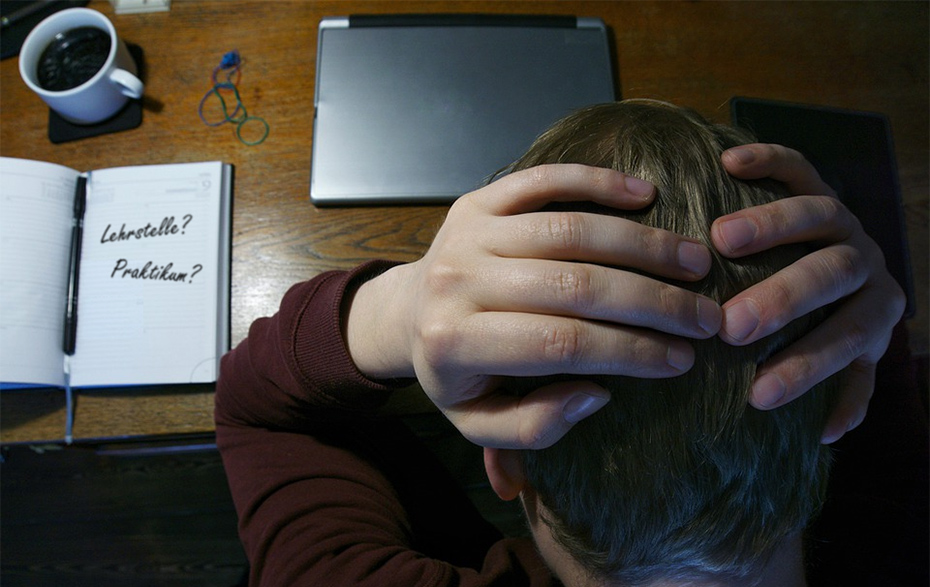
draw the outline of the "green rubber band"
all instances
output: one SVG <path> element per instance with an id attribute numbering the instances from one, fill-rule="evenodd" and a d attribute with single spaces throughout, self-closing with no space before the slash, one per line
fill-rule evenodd
<path id="1" fill-rule="evenodd" d="M 212 78 L 214 85 L 212 89 L 207 92 L 201 100 L 198 109 L 198 113 L 202 121 L 209 126 L 219 126 L 227 122 L 236 124 L 236 136 L 239 141 L 248 146 L 258 145 L 265 141 L 270 132 L 270 125 L 261 117 L 249 116 L 239 94 L 237 84 L 241 75 L 239 67 L 239 56 L 236 50 L 225 55 L 220 65 L 213 70 Z M 225 120 L 214 123 L 207 121 L 203 111 L 206 102 L 211 94 L 215 94 L 219 100 Z M 264 126 L 264 131 L 258 139 L 253 141 L 245 140 L 242 135 L 242 128 L 247 122 L 256 120 Z M 220 91 L 221 89 L 232 90 L 236 103 L 236 108 L 230 114 L 228 106 Z M 226 82 L 217 82 L 216 78 L 219 71 L 227 71 L 227 77 Z M 237 82 L 232 82 L 233 73 L 237 75 Z M 235 116 L 241 111 L 241 115 Z"/>
<path id="2" fill-rule="evenodd" d="M 202 100 L 198 109 L 199 114 L 203 122 L 209 126 L 218 126 L 227 122 L 237 123 L 247 117 L 244 105 L 241 101 L 236 87 L 230 84 L 217 84 L 211 90 L 207 92 Z M 216 96 L 219 99 L 223 114 L 224 119 L 218 122 L 209 122 L 204 115 L 203 110 L 205 103 L 211 94 Z M 232 89 L 236 98 L 237 106 L 235 110 L 230 114 L 225 100 L 219 90 L 221 88 L 228 89 Z M 243 113 L 242 117 L 236 118 L 233 116 L 241 109 Z"/>
<path id="3" fill-rule="evenodd" d="M 248 146 L 252 146 L 260 144 L 266 139 L 270 131 L 270 126 L 263 118 L 252 116 L 246 118 L 239 122 L 236 128 L 236 134 L 238 139 L 244 144 Z M 247 141 L 242 137 L 241 130 L 244 124 L 249 121 L 257 121 L 263 124 L 265 129 L 264 132 L 260 138 L 254 141 Z"/>

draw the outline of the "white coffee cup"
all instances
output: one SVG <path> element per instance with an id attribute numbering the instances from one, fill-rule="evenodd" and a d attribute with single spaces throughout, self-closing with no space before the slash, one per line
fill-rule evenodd
<path id="1" fill-rule="evenodd" d="M 22 46 L 19 57 L 19 69 L 24 82 L 51 108 L 68 121 L 78 124 L 93 124 L 106 120 L 121 110 L 130 98 L 139 99 L 143 95 L 144 86 L 137 76 L 136 64 L 124 42 L 119 38 L 111 21 L 101 13 L 87 8 L 73 8 L 60 11 L 43 20 L 29 33 Z M 80 27 L 91 27 L 101 29 L 109 35 L 110 43 L 109 53 L 101 68 L 88 80 L 75 87 L 59 91 L 50 91 L 40 86 L 38 79 L 38 66 L 42 54 L 58 35 Z"/>

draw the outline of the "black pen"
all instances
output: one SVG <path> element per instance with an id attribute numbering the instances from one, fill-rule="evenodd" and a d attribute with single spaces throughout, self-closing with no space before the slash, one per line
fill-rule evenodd
<path id="1" fill-rule="evenodd" d="M 65 354 L 64 361 L 66 402 L 65 442 L 70 445 L 72 441 L 72 435 L 74 415 L 74 405 L 71 384 L 71 357 L 76 351 L 76 341 L 78 290 L 84 215 L 86 204 L 86 188 L 87 180 L 86 176 L 79 176 L 76 184 L 73 209 L 71 251 L 69 270 L 69 278 L 64 323 L 63 349 Z"/>
<path id="2" fill-rule="evenodd" d="M 65 354 L 69 356 L 74 354 L 76 341 L 78 290 L 84 214 L 86 205 L 86 189 L 87 177 L 79 176 L 77 182 L 74 199 L 70 264 L 66 306 L 65 310 L 63 347 Z"/>

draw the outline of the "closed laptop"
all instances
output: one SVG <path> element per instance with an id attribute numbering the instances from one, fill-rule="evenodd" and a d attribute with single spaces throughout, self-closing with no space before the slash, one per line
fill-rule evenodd
<path id="1" fill-rule="evenodd" d="M 491 176 L 522 154 L 537 136 L 556 120 L 582 106 L 615 100 L 616 94 L 608 31 L 601 19 L 553 16 L 401 15 L 325 18 L 319 24 L 310 196 L 315 205 L 375 205 L 395 203 L 445 203 L 484 184 Z"/>

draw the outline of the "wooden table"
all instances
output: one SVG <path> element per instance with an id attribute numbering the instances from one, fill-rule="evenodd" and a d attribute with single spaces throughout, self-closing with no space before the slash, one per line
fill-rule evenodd
<path id="1" fill-rule="evenodd" d="M 736 94 L 886 113 L 892 121 L 918 292 L 918 315 L 910 323 L 914 353 L 927 353 L 928 205 L 928 4 L 921 2 L 831 3 L 799 2 L 353 2 L 173 1 L 169 12 L 115 16 L 109 2 L 93 1 L 90 6 L 110 16 L 124 39 L 143 47 L 147 72 L 146 109 L 142 126 L 136 130 L 53 146 L 46 137 L 47 109 L 20 81 L 16 57 L 0 63 L 0 155 L 48 160 L 79 169 L 136 164 L 220 160 L 236 165 L 232 303 L 232 343 L 243 340 L 253 319 L 272 313 L 289 285 L 329 269 L 345 269 L 371 258 L 413 260 L 425 251 L 446 210 L 444 206 L 373 208 L 317 209 L 308 201 L 317 24 L 322 16 L 390 12 L 558 13 L 602 17 L 613 30 L 622 98 L 654 97 L 687 105 L 718 121 L 729 121 L 728 100 Z M 80 394 L 74 429 L 76 440 L 205 433 L 213 431 L 211 388 L 193 390 L 138 389 L 128 393 L 88 392 Z M 245 60 L 239 90 L 249 113 L 267 119 L 271 133 L 262 145 L 249 147 L 238 142 L 231 126 L 209 128 L 199 120 L 196 107 L 210 86 L 210 73 L 225 52 L 237 48 Z M 64 396 L 61 391 L 4 392 L 0 398 L 0 440 L 4 443 L 60 440 L 65 426 Z"/>

